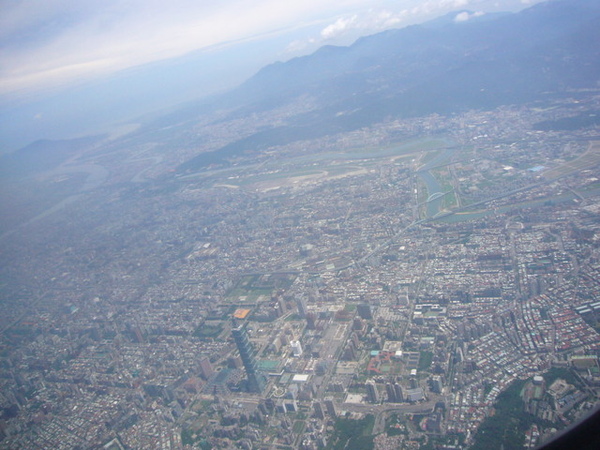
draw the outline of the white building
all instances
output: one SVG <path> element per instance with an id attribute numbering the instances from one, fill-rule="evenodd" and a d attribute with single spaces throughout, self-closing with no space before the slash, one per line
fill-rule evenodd
<path id="1" fill-rule="evenodd" d="M 294 357 L 300 357 L 302 354 L 303 353 L 300 341 L 291 341 L 291 345 Z"/>

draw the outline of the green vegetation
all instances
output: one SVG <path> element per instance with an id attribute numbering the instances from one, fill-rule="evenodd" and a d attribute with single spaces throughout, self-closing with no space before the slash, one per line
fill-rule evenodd
<path id="1" fill-rule="evenodd" d="M 293 427 L 293 432 L 296 434 L 301 434 L 304 430 L 305 426 L 305 422 L 302 420 L 298 420 L 294 422 Z"/>
<path id="2" fill-rule="evenodd" d="M 543 131 L 556 130 L 566 130 L 570 131 L 593 126 L 600 124 L 600 111 L 585 111 L 587 112 L 571 117 L 567 117 L 554 120 L 547 120 L 534 124 L 534 129 Z"/>
<path id="3" fill-rule="evenodd" d="M 257 303 L 261 298 L 266 299 L 270 299 L 274 290 L 279 289 L 286 289 L 291 286 L 295 279 L 295 275 L 285 274 L 276 274 L 254 275 L 245 276 L 225 295 L 228 302 L 241 306 L 245 306 Z"/>
<path id="4" fill-rule="evenodd" d="M 197 400 L 191 405 L 190 409 L 196 412 L 204 411 L 208 411 L 210 407 L 210 406 L 213 402 L 209 400 Z"/>
<path id="5" fill-rule="evenodd" d="M 240 289 L 235 289 L 228 293 L 227 298 L 229 301 L 234 302 L 241 305 L 248 303 L 256 303 L 260 296 L 265 296 L 270 299 L 272 293 L 272 289 L 266 288 L 253 288 L 248 290 Z"/>
<path id="6" fill-rule="evenodd" d="M 372 432 L 375 420 L 373 415 L 368 415 L 362 419 L 358 420 L 343 418 L 337 418 L 333 435 L 326 448 L 338 450 L 344 449 L 351 450 L 368 450 L 374 448 Z"/>
<path id="7" fill-rule="evenodd" d="M 554 179 L 573 174 L 594 166 L 600 163 L 600 148 L 596 145 L 590 150 L 565 164 L 552 168 L 544 173 L 544 177 L 547 179 Z"/>
<path id="8" fill-rule="evenodd" d="M 465 437 L 463 434 L 458 434 L 450 433 L 444 436 L 435 436 L 429 435 L 427 444 L 421 446 L 420 450 L 430 449 L 435 450 L 441 447 L 448 446 L 459 447 L 460 449 L 464 445 Z"/>
<path id="9" fill-rule="evenodd" d="M 453 208 L 458 206 L 458 204 L 457 197 L 455 192 L 451 192 L 445 191 L 447 192 L 443 198 L 443 204 L 442 209 L 449 210 Z"/>
<path id="10" fill-rule="evenodd" d="M 486 381 L 483 383 L 484 387 L 484 396 L 487 396 L 492 390 L 494 386 L 494 384 L 488 381 Z"/>
<path id="11" fill-rule="evenodd" d="M 495 414 L 485 419 L 482 423 L 475 437 L 475 442 L 471 450 L 512 449 L 517 449 L 523 447 L 525 439 L 525 433 L 535 421 L 534 417 L 524 411 L 524 404 L 520 396 L 522 390 L 526 381 L 519 380 L 512 383 L 507 390 L 501 393 L 498 397 L 495 407 Z"/>
<path id="12" fill-rule="evenodd" d="M 432 363 L 433 355 L 433 353 L 428 351 L 423 351 L 419 353 L 421 354 L 420 355 L 418 368 L 419 372 L 425 371 L 429 369 Z"/>
<path id="13" fill-rule="evenodd" d="M 194 446 L 203 450 L 209 450 L 213 448 L 211 444 L 204 439 L 204 437 L 200 436 L 188 429 L 183 429 L 181 432 L 181 440 L 183 445 L 189 445 Z"/>
<path id="14" fill-rule="evenodd" d="M 443 198 L 442 206 L 442 210 L 450 210 L 453 208 L 458 206 L 458 202 L 456 194 L 454 191 L 454 187 L 452 183 L 452 175 L 446 166 L 436 170 L 431 170 L 430 172 L 437 180 L 441 187 L 441 191 L 445 194 Z"/>
<path id="15" fill-rule="evenodd" d="M 437 150 L 433 151 L 429 151 L 425 153 L 423 157 L 419 161 L 421 165 L 424 165 L 431 161 L 435 158 L 439 156 L 441 154 L 442 150 Z"/>
<path id="16" fill-rule="evenodd" d="M 223 326 L 219 323 L 215 324 L 209 324 L 205 323 L 199 325 L 194 331 L 193 336 L 203 339 L 215 338 L 218 337 L 223 330 Z"/>
<path id="17" fill-rule="evenodd" d="M 386 421 L 386 426 L 385 430 L 388 436 L 404 435 L 408 435 L 408 429 L 406 425 L 406 422 L 403 417 L 397 414 L 392 414 Z"/>
<path id="18" fill-rule="evenodd" d="M 582 387 L 580 382 L 571 370 L 564 368 L 552 368 L 547 372 L 543 376 L 548 387 L 558 379 L 564 379 L 568 383 L 578 387 Z"/>

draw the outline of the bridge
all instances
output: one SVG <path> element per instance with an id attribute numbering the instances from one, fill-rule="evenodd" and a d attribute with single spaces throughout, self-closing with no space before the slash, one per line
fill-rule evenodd
<path id="1" fill-rule="evenodd" d="M 450 191 L 446 193 L 440 192 L 439 191 L 432 194 L 427 198 L 426 203 L 428 203 L 441 197 L 452 191 Z"/>

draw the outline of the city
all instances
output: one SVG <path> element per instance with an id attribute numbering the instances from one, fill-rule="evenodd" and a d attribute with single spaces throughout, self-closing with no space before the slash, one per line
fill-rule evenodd
<path id="1" fill-rule="evenodd" d="M 5 448 L 245 448 L 276 449 L 359 448 L 480 448 L 479 432 L 502 413 L 498 402 L 511 392 L 520 399 L 527 429 L 515 438 L 520 445 L 531 449 L 598 406 L 600 389 L 600 215 L 600 139 L 597 126 L 563 128 L 564 119 L 592 116 L 600 105 L 598 90 L 534 105 L 385 121 L 372 126 L 234 156 L 230 163 L 191 170 L 184 165 L 202 149 L 207 152 L 313 107 L 310 98 L 244 119 L 187 123 L 175 128 L 137 129 L 90 146 L 57 168 L 12 189 L 19 226 L 3 224 L 0 241 L 3 263 L 0 365 L 0 445 Z"/>

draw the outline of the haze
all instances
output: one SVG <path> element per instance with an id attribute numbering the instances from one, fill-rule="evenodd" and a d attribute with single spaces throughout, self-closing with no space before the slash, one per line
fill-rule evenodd
<path id="1" fill-rule="evenodd" d="M 469 9 L 478 14 L 493 11 L 514 11 L 537 2 L 527 1 L 430 0 L 377 1 L 369 0 L 279 2 L 268 0 L 250 2 L 228 1 L 215 4 L 182 0 L 167 3 L 152 1 L 118 2 L 37 1 L 30 0 L 22 2 L 2 1 L 0 19 L 0 120 L 1 152 L 11 151 L 40 138 L 65 138 L 106 131 L 114 124 L 151 111 L 227 89 L 238 84 L 268 63 L 310 53 L 324 44 L 347 45 L 358 37 L 392 27 L 401 27 L 459 9 Z M 458 20 L 470 18 L 464 13 Z"/>

